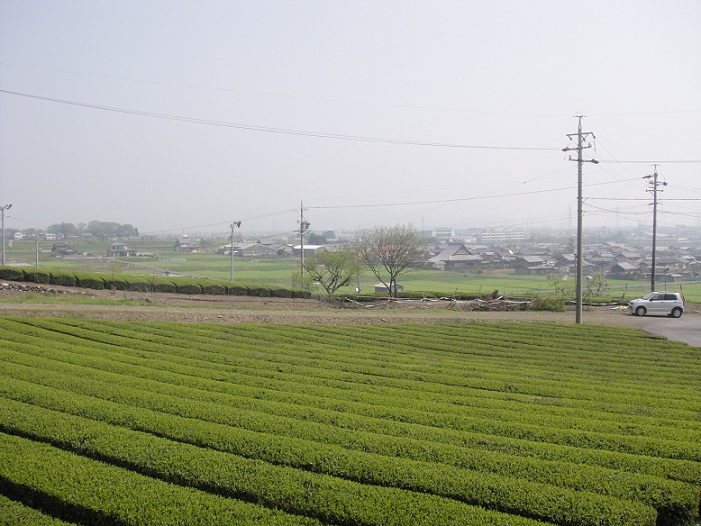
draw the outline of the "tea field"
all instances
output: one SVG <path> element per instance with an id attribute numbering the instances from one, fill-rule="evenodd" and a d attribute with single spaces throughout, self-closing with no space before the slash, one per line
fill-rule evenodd
<path id="1" fill-rule="evenodd" d="M 690 525 L 697 525 L 701 495 L 701 348 L 652 337 L 633 330 L 585 325 L 507 324 L 364 325 L 248 325 L 143 323 L 81 319 L 4 317 L 0 325 L 0 524 L 161 525 L 289 524 L 384 525 Z"/>

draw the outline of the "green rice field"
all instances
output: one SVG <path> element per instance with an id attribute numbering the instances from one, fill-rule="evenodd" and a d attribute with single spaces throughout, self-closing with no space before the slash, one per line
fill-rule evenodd
<path id="1" fill-rule="evenodd" d="M 186 324 L 5 317 L 0 325 L 0 524 L 161 525 L 288 524 L 381 525 L 697 525 L 701 484 L 701 349 L 623 329 L 583 325 L 471 324 L 335 326 Z"/>
<path id="2" fill-rule="evenodd" d="M 231 257 L 208 253 L 173 253 L 171 242 L 152 240 L 138 240 L 139 250 L 155 250 L 160 256 L 156 258 L 136 257 L 115 259 L 102 257 L 108 248 L 106 242 L 91 239 L 79 247 L 97 256 L 58 259 L 47 253 L 40 254 L 38 269 L 44 271 L 96 272 L 108 279 L 113 277 L 143 276 L 147 277 L 180 276 L 230 282 L 231 274 Z M 574 277 L 570 276 L 556 286 L 555 277 L 560 281 L 562 277 L 516 275 L 512 270 L 486 271 L 482 273 L 466 273 L 435 270 L 416 270 L 401 276 L 399 282 L 407 293 L 424 293 L 435 296 L 470 295 L 487 295 L 497 291 L 499 295 L 514 297 L 521 296 L 548 296 L 563 292 L 569 298 L 574 298 Z M 298 258 L 284 257 L 272 259 L 255 259 L 235 258 L 233 282 L 243 285 L 262 285 L 293 288 L 300 288 L 300 262 Z M 605 290 L 599 294 L 584 288 L 583 293 L 588 298 L 598 294 L 610 299 L 628 301 L 649 292 L 649 282 L 645 280 L 607 280 Z M 8 261 L 29 272 L 35 265 L 33 245 L 18 243 L 8 250 Z M 668 284 L 668 290 L 683 293 L 687 301 L 701 304 L 701 281 Z M 360 274 L 360 287 L 363 294 L 372 293 L 378 281 L 367 269 Z M 354 281 L 338 290 L 338 295 L 354 295 L 359 282 Z M 324 295 L 323 288 L 308 283 L 309 290 L 315 295 Z"/>

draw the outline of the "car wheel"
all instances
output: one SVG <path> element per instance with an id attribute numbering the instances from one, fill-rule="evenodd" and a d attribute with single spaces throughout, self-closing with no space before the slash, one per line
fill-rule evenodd
<path id="1" fill-rule="evenodd" d="M 635 314 L 639 316 L 644 316 L 646 313 L 646 308 L 641 306 L 640 306 L 635 309 Z"/>
<path id="2" fill-rule="evenodd" d="M 679 318 L 681 317 L 683 312 L 681 308 L 677 307 L 673 309 L 671 313 L 671 316 L 675 318 Z"/>

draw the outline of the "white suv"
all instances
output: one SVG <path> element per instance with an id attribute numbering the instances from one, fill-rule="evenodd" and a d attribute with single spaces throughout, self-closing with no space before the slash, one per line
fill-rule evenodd
<path id="1" fill-rule="evenodd" d="M 678 293 L 668 292 L 651 292 L 641 298 L 633 300 L 629 303 L 629 308 L 634 315 L 642 316 L 648 314 L 668 315 L 677 318 L 681 317 L 684 311 L 684 299 L 682 295 Z"/>

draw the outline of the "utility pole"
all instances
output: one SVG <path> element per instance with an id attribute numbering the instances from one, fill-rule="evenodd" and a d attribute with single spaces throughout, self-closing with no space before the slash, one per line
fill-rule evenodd
<path id="1" fill-rule="evenodd" d="M 231 229 L 230 244 L 231 242 L 230 253 L 231 257 L 230 274 L 230 282 L 233 282 L 234 270 L 234 227 L 240 228 L 241 224 L 241 221 L 235 221 L 230 225 Z"/>
<path id="2" fill-rule="evenodd" d="M 1 223 L 2 233 L 2 260 L 1 262 L 3 266 L 6 264 L 5 247 L 6 243 L 5 238 L 5 210 L 12 208 L 12 204 L 7 204 L 0 207 L 2 217 L 1 219 L 2 225 Z"/>
<path id="3" fill-rule="evenodd" d="M 656 246 L 657 224 L 657 193 L 663 191 L 659 186 L 667 186 L 667 182 L 658 182 L 657 164 L 654 165 L 654 173 L 651 175 L 644 176 L 644 179 L 649 179 L 649 185 L 652 189 L 645 190 L 653 194 L 653 221 L 652 244 L 651 284 L 651 292 L 655 291 L 656 285 L 655 286 L 656 264 Z M 665 277 L 665 284 L 666 282 L 666 275 Z"/>
<path id="4" fill-rule="evenodd" d="M 306 210 L 303 205 L 303 200 L 300 203 L 300 218 L 299 222 L 300 244 L 301 264 L 300 269 L 300 276 L 301 280 L 300 285 L 303 285 L 304 281 L 304 233 L 310 228 L 310 223 L 304 220 L 304 211 Z"/>
<path id="5" fill-rule="evenodd" d="M 583 250 L 582 241 L 583 233 L 582 224 L 583 220 L 582 201 L 582 168 L 584 162 L 591 162 L 598 165 L 597 160 L 584 160 L 582 156 L 583 149 L 587 149 L 592 147 L 591 142 L 584 145 L 584 141 L 590 136 L 595 139 L 593 132 L 582 132 L 582 121 L 583 115 L 575 115 L 578 119 L 578 130 L 577 134 L 566 134 L 571 141 L 576 137 L 577 143 L 576 147 L 568 147 L 563 149 L 564 152 L 577 150 L 577 158 L 568 157 L 570 161 L 576 160 L 578 165 L 578 183 L 577 206 L 577 238 L 576 261 L 576 324 L 582 324 L 582 264 Z"/>

